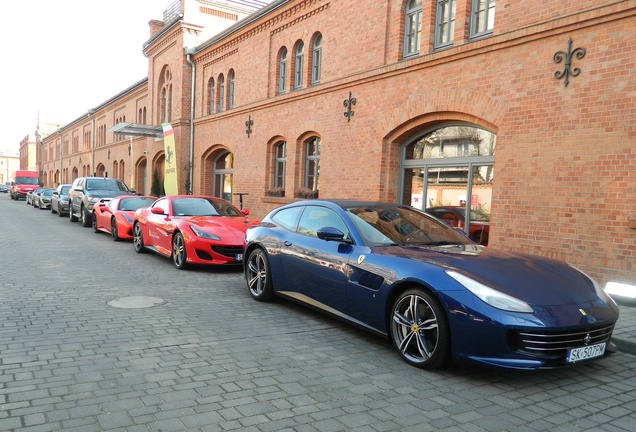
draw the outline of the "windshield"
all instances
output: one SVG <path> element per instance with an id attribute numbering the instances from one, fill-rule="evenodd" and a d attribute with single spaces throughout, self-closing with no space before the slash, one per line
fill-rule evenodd
<path id="1" fill-rule="evenodd" d="M 173 214 L 176 216 L 244 216 L 241 212 L 228 202 L 221 200 L 194 197 L 190 198 L 175 198 L 172 203 L 173 209 Z"/>
<path id="2" fill-rule="evenodd" d="M 470 211 L 470 221 L 490 222 L 489 221 L 489 217 L 485 214 L 480 211 L 472 209 Z M 457 214 L 458 212 L 465 221 L 465 209 L 460 207 L 456 207 Z"/>
<path id="3" fill-rule="evenodd" d="M 62 187 L 60 193 L 63 194 L 67 194 L 70 189 L 71 185 Z"/>
<path id="4" fill-rule="evenodd" d="M 38 178 L 34 177 L 17 177 L 15 183 L 19 184 L 30 185 L 35 185 L 39 184 L 39 182 Z"/>
<path id="5" fill-rule="evenodd" d="M 119 191 L 128 192 L 129 190 L 124 183 L 118 180 L 106 179 L 91 179 L 86 181 L 86 185 L 85 189 L 89 190 Z"/>
<path id="6" fill-rule="evenodd" d="M 472 242 L 463 235 L 445 224 L 422 212 L 407 206 L 384 204 L 349 208 L 346 210 L 366 245 L 370 246 L 389 245 L 437 245 L 460 244 L 472 244 Z"/>
<path id="7" fill-rule="evenodd" d="M 134 211 L 140 208 L 149 206 L 156 201 L 156 198 L 144 197 L 137 198 L 126 198 L 122 199 L 119 205 L 119 210 L 124 211 Z"/>

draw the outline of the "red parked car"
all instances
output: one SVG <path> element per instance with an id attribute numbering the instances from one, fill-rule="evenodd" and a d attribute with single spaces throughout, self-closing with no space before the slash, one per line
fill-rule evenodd
<path id="1" fill-rule="evenodd" d="M 441 220 L 452 227 L 459 228 L 465 231 L 465 208 L 461 206 L 439 206 L 427 208 L 425 211 Z M 470 209 L 470 223 L 468 236 L 477 243 L 484 246 L 488 245 L 489 231 L 489 216 L 478 210 Z"/>
<path id="2" fill-rule="evenodd" d="M 92 226 L 95 232 L 105 232 L 111 235 L 113 240 L 116 241 L 123 239 L 129 240 L 133 238 L 132 231 L 134 212 L 140 208 L 149 206 L 158 199 L 153 196 L 142 196 L 124 195 L 108 200 L 101 200 L 92 208 Z"/>
<path id="3" fill-rule="evenodd" d="M 258 220 L 251 220 L 247 217 L 249 210 L 240 210 L 224 199 L 208 196 L 178 195 L 160 198 L 149 207 L 140 209 L 135 212 L 133 227 L 133 244 L 135 252 L 142 253 L 147 249 L 171 258 L 177 268 L 182 269 L 191 264 L 216 265 L 241 264 L 243 260 L 243 245 L 245 232 L 248 227 L 258 224 Z"/>

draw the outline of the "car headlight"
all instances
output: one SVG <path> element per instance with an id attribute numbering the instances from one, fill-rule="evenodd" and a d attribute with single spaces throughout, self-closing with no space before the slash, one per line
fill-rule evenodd
<path id="1" fill-rule="evenodd" d="M 221 238 L 213 234 L 209 233 L 206 232 L 196 227 L 197 226 L 190 225 L 190 227 L 194 233 L 196 235 L 199 237 L 214 240 L 221 240 Z"/>
<path id="2" fill-rule="evenodd" d="M 462 274 L 452 271 L 445 272 L 480 299 L 489 305 L 498 309 L 507 311 L 529 313 L 533 312 L 533 309 L 525 302 L 486 286 Z"/>
<path id="3" fill-rule="evenodd" d="M 96 203 L 100 200 L 100 198 L 94 197 L 89 197 L 88 199 L 89 203 L 94 205 Z"/>

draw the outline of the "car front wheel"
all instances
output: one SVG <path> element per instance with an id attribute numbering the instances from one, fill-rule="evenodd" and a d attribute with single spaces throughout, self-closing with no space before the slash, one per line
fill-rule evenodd
<path id="1" fill-rule="evenodd" d="M 274 291 L 273 287 L 268 259 L 266 254 L 262 249 L 257 248 L 250 253 L 247 260 L 246 271 L 246 278 L 250 294 L 255 300 L 262 301 L 267 301 L 272 299 L 274 295 Z"/>
<path id="2" fill-rule="evenodd" d="M 143 239 L 142 228 L 138 222 L 135 222 L 133 228 L 133 247 L 136 253 L 141 253 L 145 252 L 144 242 Z"/>
<path id="3" fill-rule="evenodd" d="M 430 292 L 418 288 L 408 290 L 401 294 L 394 303 L 391 313 L 390 327 L 392 340 L 399 353 L 407 363 L 422 369 L 432 369 L 446 365 L 450 357 L 450 329 L 446 315 L 440 303 Z"/>
<path id="4" fill-rule="evenodd" d="M 88 227 L 92 225 L 92 216 L 90 212 L 84 207 L 82 206 L 80 210 L 81 216 L 82 226 L 84 227 Z"/>
<path id="5" fill-rule="evenodd" d="M 175 265 L 178 269 L 185 269 L 187 266 L 186 260 L 187 256 L 184 239 L 181 233 L 177 232 L 173 237 L 172 248 L 172 258 Z"/>
<path id="6" fill-rule="evenodd" d="M 99 231 L 97 224 L 97 218 L 95 212 L 92 212 L 91 217 L 91 221 L 92 227 L 95 233 L 98 233 Z"/>
<path id="7" fill-rule="evenodd" d="M 69 220 L 72 222 L 77 222 L 78 220 L 78 218 L 74 215 L 73 210 L 73 209 L 72 205 L 69 205 Z"/>

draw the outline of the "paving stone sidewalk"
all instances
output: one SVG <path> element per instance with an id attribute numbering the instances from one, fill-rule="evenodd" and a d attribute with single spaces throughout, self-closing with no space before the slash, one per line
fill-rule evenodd
<path id="1" fill-rule="evenodd" d="M 615 328 L 613 336 L 613 340 L 619 350 L 632 354 L 636 354 L 636 303 L 619 302 L 620 316 Z"/>

